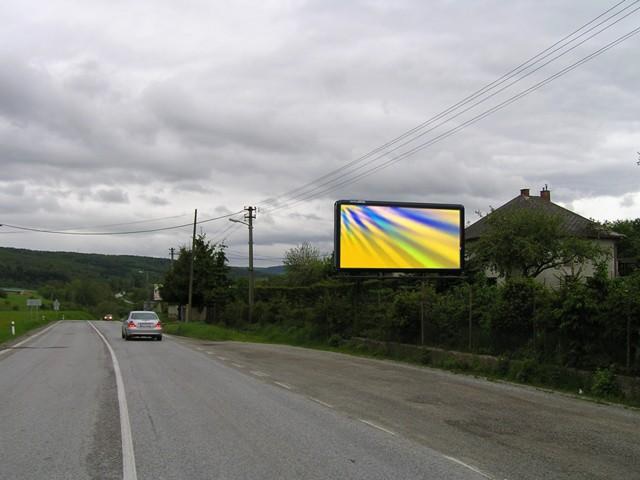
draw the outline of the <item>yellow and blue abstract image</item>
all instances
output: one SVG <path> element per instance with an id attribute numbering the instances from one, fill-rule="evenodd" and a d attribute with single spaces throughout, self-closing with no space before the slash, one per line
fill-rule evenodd
<path id="1" fill-rule="evenodd" d="M 367 269 L 461 269 L 461 209 L 424 208 L 416 207 L 360 205 L 341 204 L 339 213 L 340 217 L 340 245 L 339 268 Z"/>

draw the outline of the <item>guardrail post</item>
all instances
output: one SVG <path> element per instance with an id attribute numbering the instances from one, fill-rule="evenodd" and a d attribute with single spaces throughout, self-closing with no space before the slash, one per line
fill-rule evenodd
<path id="1" fill-rule="evenodd" d="M 15 336 L 15 321 L 11 321 L 11 335 L 14 336 Z"/>

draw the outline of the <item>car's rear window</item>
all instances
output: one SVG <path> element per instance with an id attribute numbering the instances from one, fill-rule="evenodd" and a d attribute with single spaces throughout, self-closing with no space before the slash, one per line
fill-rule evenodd
<path id="1" fill-rule="evenodd" d="M 158 318 L 156 314 L 152 312 L 135 312 L 137 313 L 132 313 L 130 317 L 131 319 L 146 320 L 157 320 Z"/>

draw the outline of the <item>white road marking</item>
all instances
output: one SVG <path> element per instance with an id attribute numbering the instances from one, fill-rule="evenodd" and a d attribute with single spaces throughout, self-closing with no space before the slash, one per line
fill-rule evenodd
<path id="1" fill-rule="evenodd" d="M 493 480 L 493 477 L 490 476 L 475 467 L 465 463 L 460 460 L 450 456 L 444 455 L 443 455 L 445 458 L 453 462 L 463 466 L 479 474 L 488 479 Z"/>
<path id="2" fill-rule="evenodd" d="M 30 336 L 16 344 L 9 346 L 6 349 L 0 350 L 0 356 L 13 350 L 27 342 L 38 337 L 48 331 L 56 325 L 59 322 L 57 321 L 51 325 L 39 332 L 35 334 Z"/>
<path id="3" fill-rule="evenodd" d="M 396 433 L 383 427 L 372 422 L 364 419 L 358 419 L 362 422 L 372 427 L 390 434 L 396 437 Z"/>
<path id="4" fill-rule="evenodd" d="M 203 351 L 204 349 L 200 347 L 196 347 L 197 350 L 199 351 Z"/>
<path id="5" fill-rule="evenodd" d="M 314 397 L 309 396 L 308 398 L 315 402 L 328 408 L 333 408 L 333 406 Z"/>
<path id="6" fill-rule="evenodd" d="M 227 360 L 227 358 L 223 356 L 217 356 L 218 359 L 223 360 Z"/>
<path id="7" fill-rule="evenodd" d="M 244 368 L 244 365 L 236 363 L 233 363 L 232 361 L 232 365 L 238 368 Z"/>
<path id="8" fill-rule="evenodd" d="M 215 353 L 210 351 L 209 351 L 205 352 L 210 355 L 213 355 Z"/>
<path id="9" fill-rule="evenodd" d="M 122 446 L 123 480 L 137 480 L 135 460 L 132 438 L 131 428 L 123 380 L 119 364 L 114 351 L 102 333 L 94 326 L 92 322 L 88 322 L 105 344 L 110 352 L 116 379 L 117 390 L 119 406 L 121 431 Z"/>
<path id="10" fill-rule="evenodd" d="M 290 386 L 284 383 L 279 382 L 275 381 L 274 383 L 279 386 L 288 390 L 292 390 L 293 387 Z"/>
<path id="11" fill-rule="evenodd" d="M 250 373 L 256 376 L 261 377 L 269 377 L 269 374 L 263 373 L 265 372 L 255 371 L 250 371 Z"/>

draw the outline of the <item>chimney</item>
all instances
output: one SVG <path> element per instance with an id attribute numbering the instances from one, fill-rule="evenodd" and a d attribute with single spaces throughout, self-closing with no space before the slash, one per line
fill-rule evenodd
<path id="1" fill-rule="evenodd" d="M 528 198 L 530 194 L 530 190 L 527 188 L 525 189 L 521 189 L 520 191 L 520 195 Z"/>
<path id="2" fill-rule="evenodd" d="M 551 191 L 547 188 L 546 184 L 544 188 L 544 189 L 540 191 L 540 197 L 543 201 L 550 202 L 551 202 Z"/>

